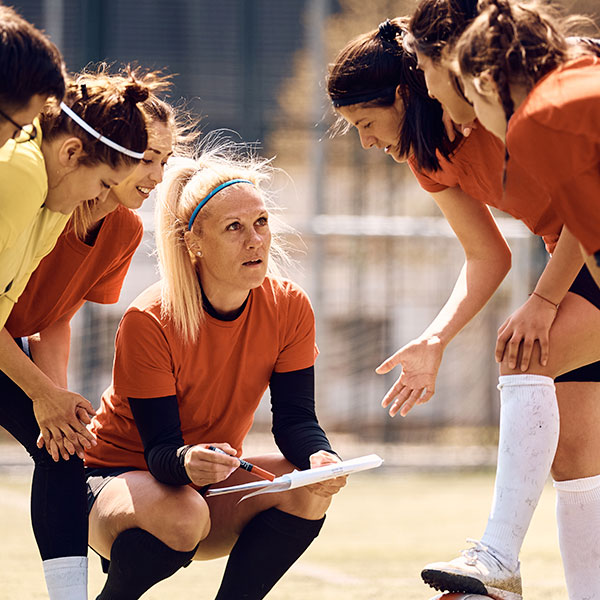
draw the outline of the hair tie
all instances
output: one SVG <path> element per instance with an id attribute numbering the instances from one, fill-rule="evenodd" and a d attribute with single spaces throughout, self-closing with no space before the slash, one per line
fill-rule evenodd
<path id="1" fill-rule="evenodd" d="M 381 38 L 385 41 L 389 43 L 393 43 L 395 42 L 398 31 L 397 27 L 388 19 L 378 25 L 378 33 Z"/>

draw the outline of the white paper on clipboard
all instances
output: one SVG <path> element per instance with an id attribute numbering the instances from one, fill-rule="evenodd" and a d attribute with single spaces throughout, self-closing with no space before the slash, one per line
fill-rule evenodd
<path id="1" fill-rule="evenodd" d="M 208 490 L 205 496 L 210 497 L 232 493 L 248 491 L 249 493 L 242 497 L 240 501 L 259 494 L 278 492 L 308 485 L 341 476 L 378 467 L 383 463 L 383 459 L 376 454 L 371 454 L 353 459 L 316 468 L 299 471 L 294 471 L 276 478 L 273 482 L 265 481 L 257 481 L 239 485 Z"/>

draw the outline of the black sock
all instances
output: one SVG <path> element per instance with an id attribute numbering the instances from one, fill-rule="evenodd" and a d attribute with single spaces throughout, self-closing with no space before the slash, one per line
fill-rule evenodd
<path id="1" fill-rule="evenodd" d="M 215 600 L 258 600 L 263 598 L 292 565 L 304 552 L 319 533 L 325 519 L 309 520 L 283 512 L 275 508 L 271 508 L 255 516 L 245 527 L 230 554 L 221 585 Z"/>
<path id="2" fill-rule="evenodd" d="M 172 575 L 191 560 L 195 553 L 196 549 L 186 552 L 175 551 L 147 531 L 137 528 L 122 531 L 114 541 L 111 550 L 111 557 L 107 580 L 103 589 L 96 600 L 137 600 L 146 591 L 156 583 Z"/>

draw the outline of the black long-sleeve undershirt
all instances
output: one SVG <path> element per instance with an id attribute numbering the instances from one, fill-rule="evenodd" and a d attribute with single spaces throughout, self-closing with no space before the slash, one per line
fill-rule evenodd
<path id="1" fill-rule="evenodd" d="M 270 383 L 273 424 L 272 430 L 277 445 L 286 459 L 301 469 L 309 468 L 309 456 L 320 450 L 333 451 L 325 433 L 320 426 L 315 413 L 314 392 L 314 366 L 301 370 L 284 373 L 272 373 Z M 190 447 L 185 445 L 182 433 L 177 396 L 173 396 L 150 398 L 129 398 L 131 408 L 144 448 L 144 454 L 149 470 L 156 479 L 164 483 L 174 485 L 185 485 L 190 483 L 184 464 L 185 453 Z"/>

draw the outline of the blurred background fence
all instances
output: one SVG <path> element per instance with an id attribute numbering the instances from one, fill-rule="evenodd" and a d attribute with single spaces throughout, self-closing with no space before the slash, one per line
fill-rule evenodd
<path id="1" fill-rule="evenodd" d="M 464 260 L 461 248 L 430 197 L 420 189 L 406 166 L 396 164 L 381 152 L 364 152 L 354 133 L 332 138 L 328 133 L 334 119 L 323 90 L 327 64 L 351 37 L 375 27 L 387 17 L 409 14 L 417 1 L 359 0 L 108 0 L 14 0 L 13 5 L 28 19 L 46 31 L 62 50 L 70 72 L 96 61 L 137 64 L 175 74 L 175 87 L 169 100 L 201 117 L 201 131 L 225 128 L 237 133 L 242 141 L 252 142 L 282 170 L 273 188 L 278 202 L 285 210 L 284 219 L 301 235 L 291 237 L 297 264 L 292 275 L 310 294 L 317 317 L 320 356 L 316 364 L 319 417 L 328 428 L 386 442 L 435 440 L 440 431 L 487 431 L 494 428 L 498 419 L 497 370 L 493 357 L 496 331 L 503 320 L 525 300 L 545 262 L 544 248 L 520 223 L 502 214 L 495 215 L 513 251 L 513 268 L 496 295 L 479 316 L 452 342 L 445 354 L 433 401 L 411 413 L 409 419 L 389 419 L 379 402 L 399 373 L 383 377 L 375 375 L 374 368 L 389 355 L 424 330 L 448 296 Z M 136 254 L 119 303 L 111 307 L 87 303 L 74 320 L 70 384 L 96 404 L 110 381 L 114 335 L 120 318 L 130 301 L 157 278 L 154 258 L 152 200 L 140 210 L 145 224 L 144 241 Z M 598 16 L 598 0 L 563 1 L 566 10 Z M 265 400 L 257 415 L 256 427 L 267 430 L 270 425 L 269 403 Z"/>

